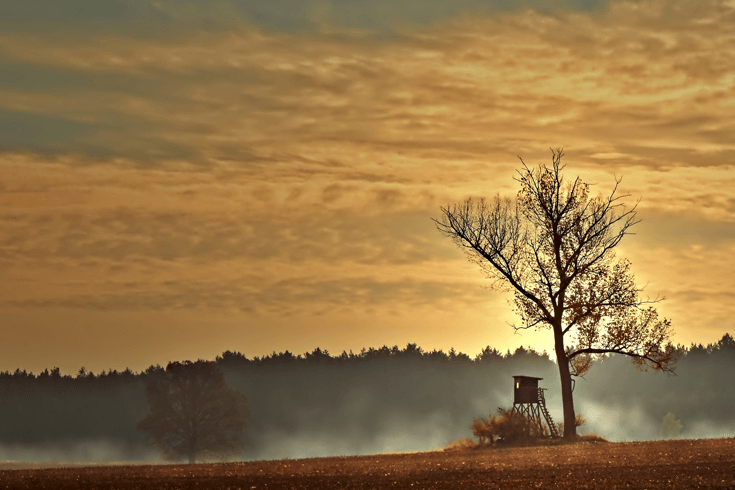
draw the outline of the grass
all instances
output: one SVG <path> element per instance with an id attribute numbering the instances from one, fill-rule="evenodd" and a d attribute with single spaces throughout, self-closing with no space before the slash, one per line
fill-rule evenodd
<path id="1" fill-rule="evenodd" d="M 450 441 L 444 449 L 444 451 L 464 450 L 477 449 L 483 446 L 480 443 L 470 438 L 461 438 L 463 439 L 454 440 Z"/>
<path id="2" fill-rule="evenodd" d="M 588 433 L 586 434 L 582 434 L 578 436 L 581 441 L 584 442 L 609 442 L 608 440 L 596 434 Z"/>

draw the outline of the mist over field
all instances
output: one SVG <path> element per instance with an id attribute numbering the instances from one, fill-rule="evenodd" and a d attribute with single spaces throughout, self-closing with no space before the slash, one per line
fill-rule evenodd
<path id="1" fill-rule="evenodd" d="M 546 391 L 547 406 L 556 422 L 561 421 L 561 400 L 557 367 L 547 356 L 522 348 L 511 354 L 488 350 L 473 360 L 461 353 L 423 352 L 411 344 L 403 349 L 385 347 L 336 357 L 320 350 L 296 357 L 286 353 L 255 360 L 229 351 L 217 359 L 229 385 L 247 396 L 251 410 L 250 426 L 245 432 L 245 448 L 241 460 L 274 459 L 430 450 L 444 447 L 450 440 L 472 436 L 469 426 L 473 419 L 512 405 L 513 374 L 545 378 L 539 383 Z M 158 368 L 152 367 L 145 373 L 120 373 L 63 377 L 58 372 L 36 376 L 21 372 L 0 374 L 0 460 L 27 461 L 160 461 L 135 426 L 148 412 L 143 380 Z M 732 437 L 735 432 L 735 389 L 724 375 L 735 371 L 735 341 L 727 335 L 719 342 L 706 347 L 693 347 L 685 351 L 674 376 L 656 372 L 638 372 L 626 357 L 611 357 L 595 365 L 584 379 L 576 379 L 575 409 L 588 421 L 578 432 L 593 432 L 614 441 L 678 438 Z"/>

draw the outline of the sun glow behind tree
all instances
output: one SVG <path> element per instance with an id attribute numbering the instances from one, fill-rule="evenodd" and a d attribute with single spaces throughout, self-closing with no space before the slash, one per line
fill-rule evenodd
<path id="1" fill-rule="evenodd" d="M 575 415 L 572 394 L 572 376 L 583 376 L 597 356 L 615 353 L 630 356 L 635 364 L 671 372 L 675 360 L 675 349 L 670 343 L 672 331 L 669 319 L 658 320 L 657 310 L 650 305 L 660 300 L 641 300 L 627 260 L 617 260 L 614 250 L 636 222 L 635 206 L 626 210 L 620 201 L 624 196 L 616 196 L 618 181 L 609 196 L 589 197 L 589 186 L 577 178 L 572 182 L 564 182 L 561 150 L 552 151 L 552 167 L 529 168 L 524 162 L 517 179 L 521 188 L 515 201 L 496 197 L 491 201 L 466 199 L 463 203 L 442 209 L 443 216 L 436 223 L 439 230 L 466 252 L 471 261 L 478 263 L 499 288 L 514 292 L 515 309 L 523 324 L 515 329 L 550 328 L 554 335 L 554 349 L 560 373 L 564 413 L 564 438 L 575 437 Z"/>

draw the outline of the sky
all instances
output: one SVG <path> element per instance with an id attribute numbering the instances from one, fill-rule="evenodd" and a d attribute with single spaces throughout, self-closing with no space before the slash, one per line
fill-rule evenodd
<path id="1" fill-rule="evenodd" d="M 434 228 L 441 207 L 473 196 L 516 195 L 519 155 L 528 165 L 551 164 L 551 148 L 564 148 L 565 173 L 593 184 L 592 193 L 610 193 L 617 177 L 628 206 L 638 203 L 639 222 L 619 248 L 648 297 L 666 297 L 657 310 L 673 322 L 676 344 L 710 343 L 735 330 L 735 61 L 735 1 L 394 0 L 390 1 L 232 0 L 2 0 L 0 10 L 0 370 L 59 368 L 64 372 L 134 369 L 186 359 L 211 359 L 229 349 L 252 357 L 288 350 L 299 354 L 319 347 L 333 354 L 372 346 L 417 344 L 426 350 L 452 348 L 475 356 L 486 344 L 504 351 L 522 345 L 552 351 L 549 331 L 516 333 L 509 325 L 516 321 L 506 293 L 492 290 L 482 272 Z"/>

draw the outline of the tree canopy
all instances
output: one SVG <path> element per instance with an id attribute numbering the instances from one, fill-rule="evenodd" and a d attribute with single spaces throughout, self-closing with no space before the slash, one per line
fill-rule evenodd
<path id="1" fill-rule="evenodd" d="M 226 384 L 222 370 L 213 363 L 201 361 L 193 362 L 169 363 L 164 373 L 154 373 L 146 383 L 146 396 L 150 406 L 151 413 L 138 423 L 137 427 L 148 434 L 152 441 L 152 445 L 160 449 L 164 459 L 177 461 L 186 454 L 192 464 L 198 459 L 224 459 L 239 455 L 243 449 L 242 435 L 249 422 L 250 412 L 246 397 Z"/>

